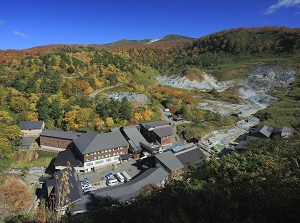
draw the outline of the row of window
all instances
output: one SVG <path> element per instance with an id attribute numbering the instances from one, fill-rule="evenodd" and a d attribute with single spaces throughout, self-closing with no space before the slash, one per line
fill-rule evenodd
<path id="1" fill-rule="evenodd" d="M 94 152 L 95 153 L 86 154 L 86 156 L 100 154 L 101 153 L 105 153 L 113 151 L 122 149 L 120 146 L 119 148 L 106 150 L 102 151 Z"/>
<path id="2" fill-rule="evenodd" d="M 52 146 L 53 148 L 54 145 L 50 143 L 43 143 L 44 146 L 50 146 L 51 147 Z M 63 148 L 63 145 L 55 145 L 55 147 L 59 147 L 58 148 L 60 147 Z"/>
<path id="3" fill-rule="evenodd" d="M 112 159 L 113 158 L 108 158 L 108 159 L 99 160 L 95 162 L 95 165 L 97 165 L 107 162 L 105 163 L 110 162 L 112 161 Z M 93 166 L 93 165 L 92 161 L 91 163 L 86 163 L 86 166 Z M 115 157 L 113 160 L 116 161 L 119 160 L 119 157 Z"/>
<path id="4" fill-rule="evenodd" d="M 62 141 L 51 140 L 52 144 L 54 142 L 55 143 L 59 143 L 63 144 L 64 142 Z M 50 140 L 41 140 L 42 143 L 46 144 L 46 142 L 50 142 Z M 68 144 L 68 142 L 65 142 L 66 143 L 64 144 Z"/>
<path id="5" fill-rule="evenodd" d="M 94 160 L 101 159 L 108 157 L 119 155 L 122 155 L 124 153 L 122 152 L 119 153 L 118 151 L 117 153 L 113 153 L 113 155 L 109 154 L 104 155 L 106 156 L 101 155 L 103 156 L 98 156 L 98 158 L 96 157 L 87 158 L 87 161 L 93 160 L 94 158 Z"/>

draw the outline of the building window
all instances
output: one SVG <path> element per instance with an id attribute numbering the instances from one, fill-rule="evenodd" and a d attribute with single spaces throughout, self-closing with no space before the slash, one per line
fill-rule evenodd
<path id="1" fill-rule="evenodd" d="M 107 155 L 104 156 L 107 157 Z"/>
<path id="2" fill-rule="evenodd" d="M 107 153 L 107 150 L 105 150 L 105 153 Z"/>
<path id="3" fill-rule="evenodd" d="M 124 154 L 122 153 L 124 152 L 120 152 L 120 155 Z"/>
<path id="4" fill-rule="evenodd" d="M 104 151 L 101 151 L 101 153 L 104 153 Z"/>
<path id="5" fill-rule="evenodd" d="M 101 156 L 101 158 L 104 158 L 104 156 Z"/>
<path id="6" fill-rule="evenodd" d="M 119 155 L 119 152 L 117 152 L 117 155 Z"/>
<path id="7" fill-rule="evenodd" d="M 100 164 L 104 162 L 104 160 L 101 160 L 94 163 L 99 164 Z"/>
<path id="8" fill-rule="evenodd" d="M 111 152 L 111 149 L 109 149 L 108 152 Z"/>
<path id="9" fill-rule="evenodd" d="M 117 155 L 115 154 L 117 153 L 113 153 L 113 156 Z"/>

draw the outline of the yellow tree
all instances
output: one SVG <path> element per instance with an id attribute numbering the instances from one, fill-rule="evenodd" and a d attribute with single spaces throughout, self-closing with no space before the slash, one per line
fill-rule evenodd
<path id="1" fill-rule="evenodd" d="M 134 118 L 138 120 L 142 120 L 143 119 L 143 115 L 137 112 L 134 113 Z"/>
<path id="2" fill-rule="evenodd" d="M 107 117 L 106 120 L 106 124 L 109 128 L 113 127 L 115 123 L 114 122 L 113 118 L 111 117 Z"/>
<path id="3" fill-rule="evenodd" d="M 105 129 L 105 123 L 99 116 L 98 114 L 97 117 L 94 118 L 95 130 L 99 131 Z"/>
<path id="4" fill-rule="evenodd" d="M 21 131 L 20 127 L 16 125 L 9 125 L 11 126 L 7 126 L 4 130 L 4 135 L 7 139 L 12 140 L 17 140 L 21 139 L 21 138 L 23 134 Z"/>
<path id="5" fill-rule="evenodd" d="M 70 111 L 66 113 L 64 118 L 63 120 L 65 123 L 66 128 L 68 131 L 71 130 L 76 130 L 74 129 L 78 128 L 78 124 L 76 123 L 76 119 L 78 111 Z"/>
<path id="6" fill-rule="evenodd" d="M 13 119 L 7 111 L 3 111 L 3 110 L 1 111 L 0 109 L 0 122 L 8 124 L 9 123 L 13 121 Z"/>
<path id="7" fill-rule="evenodd" d="M 89 108 L 83 108 L 81 109 L 77 112 L 76 119 L 77 120 L 79 125 L 82 126 L 87 126 L 88 124 L 91 120 L 93 113 L 93 109 Z"/>
<path id="8" fill-rule="evenodd" d="M 151 110 L 145 110 L 143 113 L 144 120 L 146 121 L 150 121 L 151 119 L 151 117 L 153 113 Z"/>

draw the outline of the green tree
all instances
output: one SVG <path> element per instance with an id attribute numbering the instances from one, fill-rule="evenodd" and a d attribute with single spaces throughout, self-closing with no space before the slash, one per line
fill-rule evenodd
<path id="1" fill-rule="evenodd" d="M 48 96 L 46 94 L 42 94 L 38 101 L 37 102 L 36 108 L 38 113 L 38 117 L 40 121 L 41 120 L 47 121 L 49 118 L 49 107 L 50 107 L 48 102 L 47 100 Z"/>
<path id="2" fill-rule="evenodd" d="M 10 102 L 9 105 L 10 110 L 11 110 L 17 113 L 20 113 L 28 109 L 28 101 L 22 96 L 15 96 L 13 97 L 12 97 Z"/>

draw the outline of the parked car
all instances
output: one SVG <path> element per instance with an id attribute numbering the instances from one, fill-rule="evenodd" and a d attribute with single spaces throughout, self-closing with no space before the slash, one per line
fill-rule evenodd
<path id="1" fill-rule="evenodd" d="M 84 184 L 86 185 L 82 185 L 82 189 L 87 189 L 87 188 L 91 189 L 92 188 L 91 184 Z"/>
<path id="2" fill-rule="evenodd" d="M 83 189 L 83 194 L 92 193 L 91 189 L 87 188 L 85 189 Z"/>
<path id="3" fill-rule="evenodd" d="M 114 186 L 118 184 L 118 181 L 115 177 L 114 179 L 110 179 L 106 181 L 106 184 L 109 186 Z"/>
<path id="4" fill-rule="evenodd" d="M 126 171 L 122 171 L 121 173 L 124 177 L 126 182 L 130 181 L 131 179 L 131 178 Z"/>
<path id="5" fill-rule="evenodd" d="M 122 176 L 119 172 L 114 175 L 117 179 L 119 181 L 122 183 L 125 181 L 123 174 Z"/>
<path id="6" fill-rule="evenodd" d="M 113 175 L 113 173 L 109 172 L 111 173 L 108 173 L 106 176 L 105 174 L 106 179 L 110 179 Z"/>

